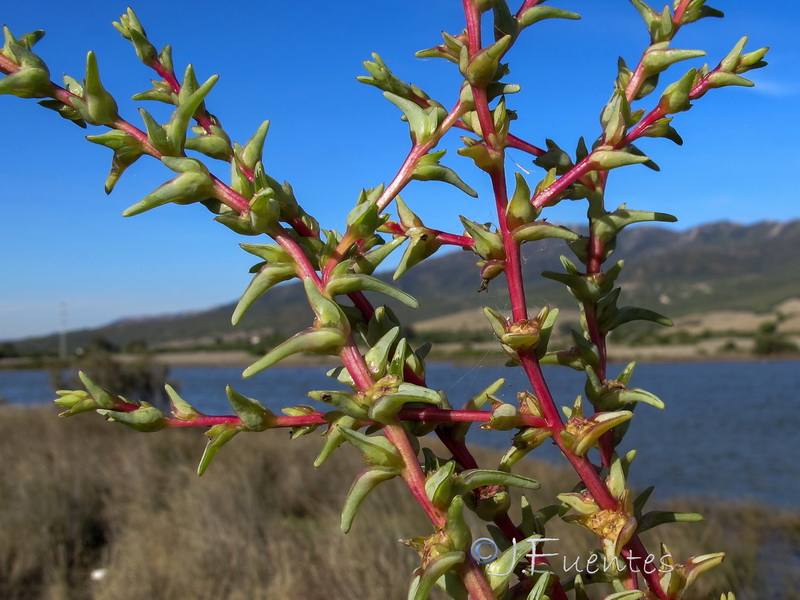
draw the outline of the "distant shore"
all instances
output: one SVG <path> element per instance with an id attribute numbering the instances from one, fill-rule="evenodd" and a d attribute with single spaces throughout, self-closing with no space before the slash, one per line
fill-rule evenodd
<path id="1" fill-rule="evenodd" d="M 716 352 L 702 344 L 675 345 L 624 347 L 612 348 L 609 355 L 610 362 L 621 363 L 635 361 L 642 363 L 771 360 L 800 360 L 798 353 L 776 354 L 764 356 L 745 352 Z M 253 363 L 258 357 L 254 354 L 239 350 L 224 351 L 196 351 L 155 353 L 151 356 L 158 362 L 170 367 L 245 367 Z M 505 356 L 496 350 L 496 344 L 486 343 L 460 347 L 455 344 L 441 344 L 437 352 L 428 357 L 428 362 L 469 362 L 479 357 L 482 362 L 505 363 Z M 2 358 L 0 362 L 0 370 L 59 368 L 60 363 L 56 358 Z M 289 366 L 306 365 L 335 366 L 340 364 L 335 356 L 304 354 L 288 357 L 280 364 Z M 123 361 L 134 360 L 138 355 L 121 353 L 114 356 Z"/>

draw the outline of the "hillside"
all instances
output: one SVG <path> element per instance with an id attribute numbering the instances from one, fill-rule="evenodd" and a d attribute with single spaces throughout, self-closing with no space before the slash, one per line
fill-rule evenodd
<path id="1" fill-rule="evenodd" d="M 626 260 L 621 280 L 624 304 L 645 306 L 674 317 L 705 314 L 714 311 L 747 311 L 760 314 L 791 298 L 800 298 L 800 220 L 785 222 L 764 222 L 748 226 L 725 222 L 709 224 L 683 232 L 648 226 L 631 227 L 622 237 L 613 257 Z M 310 314 L 300 284 L 278 286 L 258 302 L 235 330 L 229 323 L 235 302 L 201 312 L 121 320 L 103 327 L 69 332 L 70 348 L 79 347 L 100 336 L 121 347 L 134 340 L 146 342 L 149 347 L 171 347 L 208 346 L 275 334 L 287 336 L 309 325 Z M 444 253 L 411 269 L 396 285 L 420 300 L 420 310 L 393 307 L 408 323 L 423 330 L 461 328 L 473 318 L 452 322 L 444 317 L 475 315 L 478 307 L 488 305 L 504 310 L 509 303 L 498 278 L 486 292 L 477 293 L 480 282 L 473 253 L 459 251 Z M 524 245 L 523 268 L 528 281 L 533 282 L 527 289 L 530 306 L 550 304 L 573 308 L 562 285 L 538 276 L 543 270 L 561 270 L 559 255 L 570 252 L 560 239 Z M 24 351 L 46 351 L 57 347 L 56 335 L 15 341 L 15 346 Z"/>

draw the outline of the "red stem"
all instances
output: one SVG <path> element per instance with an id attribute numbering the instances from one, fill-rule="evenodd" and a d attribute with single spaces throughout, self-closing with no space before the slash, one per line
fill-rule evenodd
<path id="1" fill-rule="evenodd" d="M 9 58 L 2 54 L 0 54 L 0 71 L 8 75 L 20 70 L 21 67 Z"/>
<path id="2" fill-rule="evenodd" d="M 351 333 L 347 344 L 338 355 L 350 375 L 361 391 L 365 390 L 371 387 L 375 383 L 368 369 L 365 361 L 359 351 Z"/>
<path id="3" fill-rule="evenodd" d="M 440 509 L 436 508 L 428 497 L 425 488 L 426 478 L 405 430 L 399 423 L 384 425 L 383 430 L 388 440 L 395 445 L 404 461 L 405 467 L 402 475 L 408 487 L 433 524 L 437 528 L 443 528 L 446 523 L 446 516 Z"/>
<path id="4" fill-rule="evenodd" d="M 450 410 L 433 408 L 404 408 L 397 415 L 399 421 L 411 421 L 433 423 L 451 423 L 464 422 L 487 423 L 491 418 L 491 411 Z M 168 417 L 171 427 L 205 427 L 222 423 L 241 424 L 240 418 L 235 415 L 208 415 L 199 412 L 198 417 L 191 419 L 181 419 L 173 417 Z M 330 423 L 326 417 L 326 413 L 315 411 L 306 415 L 294 416 L 276 416 L 272 428 L 296 427 L 325 425 Z M 533 427 L 547 427 L 545 420 L 534 416 L 520 414 L 520 426 Z M 113 410 L 119 412 L 133 412 L 141 407 L 133 403 L 121 402 Z M 464 461 L 458 461 L 466 468 L 478 468 L 475 460 L 471 455 L 463 456 Z M 361 425 L 373 425 L 377 423 L 370 421 L 362 421 Z M 456 442 L 450 438 L 448 447 Z"/>
<path id="5" fill-rule="evenodd" d="M 174 72 L 167 70 L 160 61 L 156 59 L 148 65 L 157 72 L 172 89 L 176 94 L 180 93 L 182 87 L 175 76 Z M 193 116 L 198 123 L 209 133 L 211 132 L 212 121 L 208 112 L 201 106 Z"/>
<path id="6" fill-rule="evenodd" d="M 680 26 L 680 21 L 682 18 L 685 11 L 688 7 L 692 0 L 680 0 L 679 6 L 675 9 L 672 20 L 675 27 L 675 32 Z"/>
<path id="7" fill-rule="evenodd" d="M 475 240 L 470 237 L 443 232 L 435 229 L 428 230 L 435 235 L 438 241 L 444 245 L 453 245 L 465 248 L 470 248 L 475 245 Z M 401 223 L 393 222 L 385 225 L 385 229 L 393 234 L 405 236 L 409 228 L 405 227 Z"/>
<path id="8" fill-rule="evenodd" d="M 506 145 L 509 147 L 521 150 L 529 153 L 535 156 L 541 156 L 547 152 L 545 150 L 527 142 L 509 133 L 506 136 Z"/>
<path id="9" fill-rule="evenodd" d="M 415 143 L 394 178 L 376 201 L 378 207 L 380 211 L 384 210 L 410 181 L 415 167 L 418 161 L 437 145 L 443 135 L 457 124 L 464 112 L 462 102 L 458 101 L 443 120 L 435 134 L 423 144 Z"/>

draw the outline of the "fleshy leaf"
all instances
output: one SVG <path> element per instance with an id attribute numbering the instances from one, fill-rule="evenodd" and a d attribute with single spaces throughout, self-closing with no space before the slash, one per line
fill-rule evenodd
<path id="1" fill-rule="evenodd" d="M 339 329 L 327 327 L 320 328 L 310 328 L 295 335 L 271 350 L 263 357 L 248 367 L 243 373 L 243 377 L 250 377 L 292 355 L 305 352 L 320 354 L 335 354 L 342 348 L 347 341 L 346 335 Z"/>
<path id="2" fill-rule="evenodd" d="M 202 476 L 221 447 L 227 443 L 237 434 L 243 429 L 242 426 L 229 423 L 221 423 L 210 428 L 206 434 L 210 438 L 199 463 L 197 472 L 199 476 Z"/>
<path id="3" fill-rule="evenodd" d="M 395 468 L 372 466 L 363 470 L 358 474 L 349 491 L 346 497 L 341 518 L 341 528 L 344 533 L 348 533 L 352 526 L 353 521 L 357 512 L 367 495 L 381 483 L 395 477 L 401 473 Z"/>
<path id="4" fill-rule="evenodd" d="M 276 416 L 256 399 L 243 396 L 234 390 L 231 386 L 226 386 L 226 393 L 229 401 L 245 427 L 250 431 L 262 431 L 274 425 Z"/>
<path id="5" fill-rule="evenodd" d="M 231 319 L 233 325 L 237 325 L 247 311 L 260 296 L 277 284 L 295 277 L 295 268 L 293 264 L 285 263 L 267 263 L 260 269 L 246 289 L 236 306 Z"/>
<path id="6" fill-rule="evenodd" d="M 412 308 L 419 308 L 418 301 L 409 294 L 381 280 L 371 276 L 362 274 L 347 274 L 331 277 L 326 287 L 326 291 L 332 296 L 343 295 L 358 291 L 369 291 L 383 294 L 401 302 Z"/>

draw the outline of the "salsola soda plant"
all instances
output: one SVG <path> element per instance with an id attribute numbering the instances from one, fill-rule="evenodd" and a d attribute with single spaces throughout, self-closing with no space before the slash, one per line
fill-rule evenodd
<path id="1" fill-rule="evenodd" d="M 420 556 L 420 566 L 410 577 L 409 599 L 422 600 L 438 585 L 452 598 L 659 600 L 684 598 L 698 576 L 723 561 L 722 553 L 683 558 L 673 556 L 667 547 L 646 548 L 640 534 L 663 523 L 700 520 L 699 514 L 647 510 L 651 487 L 635 497 L 626 482 L 636 452 L 617 454 L 638 402 L 664 408 L 658 397 L 630 385 L 634 363 L 617 373 L 607 370 L 607 334 L 631 321 L 671 322 L 650 310 L 622 305 L 616 282 L 624 265 L 612 259 L 617 237 L 628 224 L 675 220 L 671 215 L 621 206 L 610 211 L 604 194 L 610 171 L 630 164 L 658 168 L 637 146 L 644 137 L 682 142 L 672 119 L 714 88 L 753 85 L 741 75 L 762 65 L 767 48 L 744 53 L 745 37 L 717 64 L 692 67 L 666 86 L 660 81 L 671 67 L 704 56 L 704 51 L 672 47 L 673 39 L 685 25 L 723 14 L 698 0 L 676 0 L 658 12 L 641 0 L 631 0 L 651 39 L 635 66 L 620 59 L 611 97 L 601 112 L 599 137 L 568 152 L 549 139 L 543 148 L 514 135 L 513 95 L 520 87 L 505 80 L 510 70 L 504 61 L 520 34 L 543 19 L 580 19 L 576 13 L 527 0 L 514 12 L 505 0 L 463 0 L 465 30 L 443 34 L 444 42 L 416 54 L 452 62 L 462 81 L 446 106 L 395 75 L 378 55 L 364 64 L 368 73 L 358 79 L 381 90 L 409 125 L 410 147 L 393 180 L 363 191 L 347 216 L 344 232 L 324 228 L 303 209 L 291 186 L 273 179 L 261 157 L 269 122 L 263 122 L 245 144 L 233 143 L 207 101 L 217 75 L 200 84 L 191 65 L 178 77 L 168 45 L 159 52 L 130 8 L 113 26 L 132 44 L 139 59 L 158 74 L 153 86 L 134 98 L 175 106 L 169 121 L 161 124 L 142 107 L 140 127 L 120 116 L 115 98 L 103 85 L 94 53 L 88 53 L 83 81 L 66 76 L 62 86 L 52 82 L 45 62 L 33 50 L 43 31 L 15 37 L 7 27 L 0 57 L 0 93 L 35 99 L 81 127 L 96 126 L 106 130 L 86 138 L 114 151 L 105 190 L 110 193 L 124 171 L 145 155 L 160 161 L 176 175 L 123 213 L 130 217 L 168 203 L 201 204 L 235 234 L 252 238 L 240 246 L 257 258 L 254 276 L 233 313 L 233 325 L 264 293 L 283 281 L 301 280 L 314 322 L 248 366 L 243 375 L 249 378 L 295 354 L 307 352 L 337 356 L 342 365 L 330 371 L 331 388 L 307 393 L 317 404 L 285 407 L 280 416 L 228 386 L 226 393 L 236 415 L 216 416 L 200 413 L 170 388 L 171 414 L 104 389 L 82 375 L 86 390 L 57 392 L 64 417 L 95 410 L 109 419 L 146 432 L 179 427 L 207 427 L 208 442 L 197 471 L 202 474 L 222 447 L 239 434 L 289 427 L 293 438 L 323 429 L 317 468 L 343 443 L 357 447 L 367 466 L 355 476 L 342 510 L 341 527 L 347 533 L 364 498 L 381 482 L 400 477 L 429 519 L 431 528 L 406 541 Z M 416 299 L 373 275 L 389 255 L 405 244 L 394 278 L 449 245 L 473 252 L 477 258 L 476 281 L 508 287 L 510 317 L 487 307 L 484 314 L 512 368 L 522 369 L 530 383 L 511 404 L 497 399 L 504 380 L 492 382 L 470 399 L 450 398 L 426 385 L 426 346 L 413 348 L 391 308 L 374 304 L 375 293 L 414 307 Z M 462 217 L 463 232 L 451 233 L 432 228 L 398 195 L 411 180 L 446 182 L 473 196 L 477 194 L 445 163 L 440 141 L 449 133 L 463 134 L 460 153 L 490 178 L 497 221 L 490 226 Z M 549 306 L 529 315 L 525 289 L 537 284 L 521 279 L 521 244 L 552 240 L 564 244 L 563 271 L 542 273 L 566 286 L 581 309 L 581 331 L 573 331 L 571 347 L 555 348 L 550 342 L 559 311 Z M 538 482 L 514 473 L 514 464 L 543 443 L 556 444 L 581 483 L 551 499 L 537 497 Z M 547 537 L 548 524 L 560 520 L 588 529 L 596 542 L 577 571 L 562 573 L 548 556 L 569 554 Z M 478 466 L 465 435 L 472 424 L 513 437 L 511 445 L 494 470 Z M 559 365 L 585 374 L 585 390 L 563 413 L 544 378 L 541 365 Z M 546 219 L 562 200 L 586 201 L 586 228 L 576 232 Z M 507 148 L 529 153 L 544 174 L 538 182 L 520 173 L 507 173 Z M 209 172 L 210 160 L 231 163 L 228 183 Z M 438 437 L 446 451 L 441 456 L 425 446 L 429 433 Z M 481 532 L 467 510 L 487 523 Z"/>

